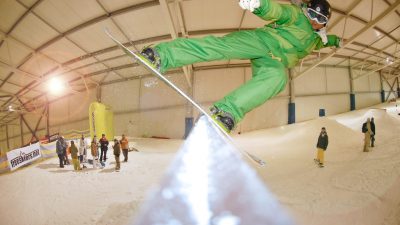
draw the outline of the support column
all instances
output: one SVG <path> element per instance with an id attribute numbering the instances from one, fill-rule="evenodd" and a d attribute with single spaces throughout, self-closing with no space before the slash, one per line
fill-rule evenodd
<path id="1" fill-rule="evenodd" d="M 10 151 L 9 134 L 8 129 L 8 124 L 6 124 L 6 139 L 7 147 L 7 151 Z"/>
<path id="2" fill-rule="evenodd" d="M 21 143 L 21 147 L 24 146 L 24 142 L 23 131 L 23 126 L 22 115 L 20 115 L 20 133 Z"/>
<path id="3" fill-rule="evenodd" d="M 189 102 L 187 102 L 186 107 L 185 125 L 185 129 L 184 138 L 185 140 L 188 136 L 193 127 L 194 123 L 193 112 L 193 105 Z M 190 97 L 193 98 L 194 92 L 193 88 L 194 86 L 194 78 L 193 71 L 190 66 L 188 68 L 187 72 L 191 85 L 188 84 L 187 92 Z"/>
<path id="4" fill-rule="evenodd" d="M 295 123 L 295 97 L 294 80 L 294 73 L 293 69 L 289 69 L 289 93 L 290 97 L 289 101 L 288 110 L 288 124 L 292 124 Z"/>
<path id="5" fill-rule="evenodd" d="M 380 77 L 380 83 L 381 89 L 380 93 L 381 99 L 381 103 L 385 102 L 385 92 L 383 86 L 383 80 L 382 73 L 383 72 L 379 71 Z"/>
<path id="6" fill-rule="evenodd" d="M 350 88 L 350 111 L 354 111 L 356 108 L 356 103 L 354 89 L 354 81 L 352 71 L 350 64 L 350 60 L 349 62 L 349 72 Z"/>
<path id="7" fill-rule="evenodd" d="M 47 103 L 47 107 L 46 120 L 46 133 L 49 143 L 50 141 L 50 133 L 49 128 L 50 130 L 49 117 L 49 103 Z"/>
<path id="8" fill-rule="evenodd" d="M 101 102 L 101 85 L 98 85 L 96 89 L 96 98 L 98 102 Z"/>

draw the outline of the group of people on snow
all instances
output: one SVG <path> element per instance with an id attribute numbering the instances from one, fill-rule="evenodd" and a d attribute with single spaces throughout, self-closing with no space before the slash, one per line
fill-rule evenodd
<path id="1" fill-rule="evenodd" d="M 364 152 L 368 152 L 370 151 L 370 147 L 374 147 L 375 137 L 376 132 L 375 129 L 375 124 L 374 119 L 372 116 L 371 118 L 367 118 L 367 120 L 362 126 L 362 131 L 364 134 L 364 146 L 363 150 Z M 314 160 L 318 165 L 320 167 L 324 167 L 324 153 L 327 149 L 328 143 L 328 136 L 325 127 L 322 127 L 318 138 L 317 145 L 317 156 Z"/>
<path id="2" fill-rule="evenodd" d="M 74 167 L 74 170 L 82 170 L 82 168 L 86 168 L 86 164 L 92 162 L 93 168 L 102 168 L 107 160 L 107 154 L 109 143 L 104 133 L 98 142 L 95 134 L 89 146 L 88 144 L 87 146 L 84 135 L 79 139 L 79 145 L 77 146 L 73 140 L 71 140 L 69 146 L 64 138 L 65 137 L 60 136 L 56 143 L 56 152 L 58 156 L 59 160 L 59 164 L 60 168 L 64 168 L 64 165 L 69 165 L 68 154 L 71 154 L 72 163 Z M 113 149 L 113 153 L 115 157 L 116 165 L 115 169 L 118 171 L 120 170 L 120 159 L 121 149 L 124 156 L 124 162 L 128 162 L 128 156 L 129 142 L 123 133 L 121 140 L 114 139 Z M 92 160 L 91 161 L 87 159 L 87 154 L 89 150 L 92 156 Z M 99 148 L 100 150 L 100 157 L 99 154 Z"/>

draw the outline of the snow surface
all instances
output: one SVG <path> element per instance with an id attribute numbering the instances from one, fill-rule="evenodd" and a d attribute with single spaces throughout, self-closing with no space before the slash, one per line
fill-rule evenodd
<path id="1" fill-rule="evenodd" d="M 344 224 L 361 225 L 400 225 L 400 114 L 400 103 L 397 109 L 394 103 L 390 103 L 338 115 L 280 127 L 252 132 L 234 136 L 235 142 L 238 147 L 265 160 L 267 165 L 263 168 L 250 163 L 271 192 L 299 225 L 340 225 Z M 112 151 L 108 151 L 109 164 L 103 169 L 96 169 L 89 168 L 81 172 L 74 172 L 72 165 L 62 169 L 58 167 L 58 158 L 53 158 L 16 171 L 0 176 L 0 224 L 41 224 L 126 224 L 136 215 L 148 192 L 153 186 L 159 183 L 168 166 L 173 160 L 183 141 L 178 140 L 135 139 L 137 152 L 129 152 L 129 163 L 121 163 L 121 172 L 114 172 L 114 159 Z M 375 117 L 376 131 L 376 145 L 370 153 L 363 152 L 363 140 L 364 136 L 361 132 L 361 125 L 370 116 Z M 316 154 L 316 142 L 322 126 L 326 127 L 329 138 L 329 145 L 325 155 L 325 168 L 318 168 L 313 160 Z M 258 197 L 255 192 L 251 197 Z"/>

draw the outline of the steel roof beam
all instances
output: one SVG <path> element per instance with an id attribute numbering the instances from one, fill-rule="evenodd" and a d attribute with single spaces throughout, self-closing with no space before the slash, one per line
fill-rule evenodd
<path id="1" fill-rule="evenodd" d="M 342 16 L 344 13 L 344 16 L 339 18 L 340 19 L 338 19 L 332 24 L 328 25 L 328 27 L 327 31 L 329 31 L 342 21 L 342 19 L 343 19 L 347 20 L 349 16 L 350 17 L 351 17 L 351 13 L 359 4 L 363 0 L 358 0 L 354 2 L 350 5 L 350 9 L 349 10 L 345 12 L 341 12 Z M 337 11 L 339 11 L 338 9 Z"/>
<path id="2" fill-rule="evenodd" d="M 5 32 L 4 38 L 7 38 L 8 36 L 25 17 L 35 8 L 44 0 L 37 0 L 34 4 L 25 11 L 22 16 L 20 16 L 17 20 L 6 33 Z M 20 1 L 20 0 L 17 0 L 17 2 L 25 7 L 27 7 L 22 3 Z M 4 39 L 2 39 L 0 43 L 0 48 L 4 42 Z"/>
<path id="3" fill-rule="evenodd" d="M 348 17 L 366 25 L 370 23 L 371 22 L 366 21 L 363 19 L 359 17 L 353 15 L 349 15 Z M 394 41 L 397 41 L 397 39 L 391 35 L 389 34 L 388 34 L 380 28 L 375 26 L 375 23 L 372 27 L 378 31 L 382 33 L 387 36 Z M 334 8 L 331 8 L 333 12 L 335 12 L 342 15 L 342 16 L 346 16 L 347 14 L 344 12 Z M 391 4 L 388 8 L 393 8 Z M 397 5 L 397 2 L 393 3 Z M 390 11 L 388 14 L 391 13 Z M 375 17 L 374 21 L 376 19 Z M 394 7 L 395 8 L 398 6 Z M 381 13 L 380 15 L 382 15 Z"/>
<path id="4" fill-rule="evenodd" d="M 174 24 L 171 13 L 169 7 L 168 2 L 165 0 L 159 0 L 161 8 L 164 14 L 164 17 L 166 17 L 166 19 L 169 31 L 172 38 L 173 39 L 175 39 L 179 37 L 179 34 Z M 184 66 L 185 67 L 182 67 L 184 72 L 185 78 L 186 81 L 188 86 L 191 87 L 192 86 L 191 81 L 190 74 L 190 70 L 188 67 Z M 187 35 L 186 32 L 183 31 L 184 35 Z M 180 9 L 181 8 L 177 9 L 180 10 Z"/>
<path id="5" fill-rule="evenodd" d="M 159 2 L 156 0 L 153 1 L 151 1 L 138 4 L 129 6 L 124 8 L 113 11 L 114 12 L 107 13 L 103 15 L 83 23 L 75 27 L 74 27 L 67 31 L 61 34 L 49 41 L 45 43 L 36 50 L 39 51 L 43 49 L 64 37 L 75 32 L 94 24 L 112 17 L 119 15 L 136 10 L 137 10 L 154 6 L 159 5 Z"/>
<path id="6" fill-rule="evenodd" d="M 147 2 L 135 5 L 129 6 L 128 7 L 111 12 L 86 22 L 75 27 L 71 29 L 64 33 L 62 33 L 56 37 L 49 41 L 44 44 L 35 50 L 18 40 L 14 38 L 13 39 L 17 41 L 19 43 L 31 50 L 32 52 L 37 53 L 43 49 L 48 46 L 67 35 L 77 31 L 91 25 L 103 20 L 107 19 L 107 18 L 122 14 L 134 10 L 138 10 L 144 8 L 151 7 L 159 4 L 158 1 L 149 1 L 151 2 Z M 32 54 L 28 55 L 27 59 L 16 68 L 18 68 L 21 66 L 29 59 Z M 52 61 L 55 62 L 60 65 L 61 64 L 43 54 L 42 55 L 48 58 Z M 44 22 L 49 25 L 46 21 Z M 10 38 L 12 37 L 8 37 L 6 38 Z M 53 69 L 50 70 L 54 70 L 54 67 Z"/>

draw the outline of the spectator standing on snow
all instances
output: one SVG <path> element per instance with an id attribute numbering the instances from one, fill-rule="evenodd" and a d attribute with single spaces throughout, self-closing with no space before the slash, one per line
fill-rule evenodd
<path id="1" fill-rule="evenodd" d="M 64 140 L 67 146 L 65 152 L 65 156 L 64 160 L 66 165 L 70 165 L 69 158 L 68 160 L 68 156 L 70 153 L 70 147 L 68 143 L 66 143 L 68 142 Z"/>
<path id="2" fill-rule="evenodd" d="M 57 141 L 56 144 L 56 152 L 58 156 L 59 160 L 59 164 L 60 168 L 64 168 L 65 160 L 65 155 L 67 146 L 65 141 L 64 140 L 62 136 L 60 136 Z"/>
<path id="3" fill-rule="evenodd" d="M 369 152 L 370 150 L 369 146 L 370 148 L 371 134 L 372 133 L 370 119 L 369 117 L 367 120 L 367 122 L 363 123 L 362 128 L 362 132 L 363 132 L 365 136 L 364 137 L 364 147 L 363 151 L 365 152 Z"/>
<path id="4" fill-rule="evenodd" d="M 96 135 L 95 135 L 92 140 L 91 145 L 91 152 L 93 160 L 93 168 L 95 169 L 97 168 L 99 164 L 98 159 L 98 146 L 97 142 Z"/>
<path id="5" fill-rule="evenodd" d="M 128 154 L 129 142 L 127 138 L 126 138 L 124 134 L 122 134 L 122 139 L 120 141 L 121 146 L 124 157 L 124 162 L 127 162 L 128 160 Z"/>
<path id="6" fill-rule="evenodd" d="M 80 170 L 81 170 L 78 157 L 78 150 L 74 142 L 74 141 L 69 142 L 71 143 L 70 149 L 72 161 L 74 168 L 75 171 Z"/>
<path id="7" fill-rule="evenodd" d="M 102 134 L 102 138 L 99 140 L 101 152 L 100 157 L 100 161 L 102 161 L 106 162 L 107 156 L 106 158 L 109 143 L 106 137 L 105 138 L 105 134 Z"/>
<path id="8" fill-rule="evenodd" d="M 115 170 L 118 171 L 120 170 L 120 159 L 119 157 L 121 152 L 121 148 L 120 144 L 117 139 L 114 139 L 114 144 L 113 148 L 114 152 L 113 152 L 115 157 L 116 165 Z"/>
<path id="9" fill-rule="evenodd" d="M 86 154 L 86 144 L 83 133 L 80 140 L 79 138 L 79 159 L 80 163 L 83 163 L 84 161 L 84 157 Z"/>
<path id="10" fill-rule="evenodd" d="M 326 151 L 328 144 L 328 136 L 325 127 L 322 127 L 321 130 L 320 134 L 318 138 L 317 145 L 317 157 L 318 158 L 314 159 L 318 164 L 320 167 L 324 167 L 324 152 Z"/>
<path id="11" fill-rule="evenodd" d="M 371 137 L 371 147 L 374 147 L 375 137 L 376 133 L 375 132 L 375 126 L 374 119 L 372 116 L 371 120 L 370 125 L 371 123 L 371 132 L 372 130 Z"/>

